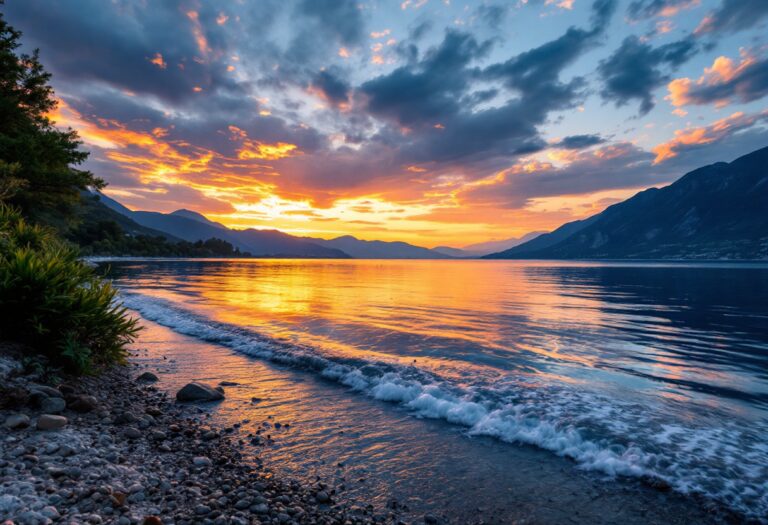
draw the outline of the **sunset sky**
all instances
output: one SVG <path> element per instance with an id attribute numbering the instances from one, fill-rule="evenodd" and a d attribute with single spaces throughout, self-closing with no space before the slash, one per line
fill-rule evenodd
<path id="1" fill-rule="evenodd" d="M 596 212 L 647 187 L 671 182 L 691 169 L 720 160 L 728 161 L 768 144 L 768 0 L 488 0 L 243 0 L 230 2 L 182 0 L 7 0 L 2 9 L 9 23 L 22 31 L 25 52 L 38 46 L 61 104 L 51 119 L 77 130 L 92 156 L 86 166 L 109 183 L 106 193 L 134 209 L 167 211 L 188 207 L 231 227 L 276 228 L 292 234 L 326 237 L 351 234 L 363 239 L 402 240 L 426 246 L 466 244 L 550 229 Z"/>

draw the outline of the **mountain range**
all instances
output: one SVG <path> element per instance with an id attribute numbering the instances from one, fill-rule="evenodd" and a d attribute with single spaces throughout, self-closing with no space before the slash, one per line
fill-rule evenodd
<path id="1" fill-rule="evenodd" d="M 768 146 L 739 158 L 730 163 L 720 162 L 694 170 L 666 187 L 648 189 L 587 219 L 568 223 L 553 231 L 510 249 L 485 257 L 495 259 L 768 259 Z"/>
<path id="2" fill-rule="evenodd" d="M 493 259 L 768 259 L 768 146 L 728 163 L 719 162 L 690 172 L 666 187 L 648 189 L 589 218 L 567 223 L 549 233 L 533 232 L 522 237 L 478 243 L 461 248 L 442 246 L 430 249 L 403 242 L 367 241 L 347 235 L 331 239 L 293 236 L 276 230 L 231 229 L 196 212 L 184 209 L 168 213 L 131 210 L 100 192 L 97 199 L 89 199 L 84 214 L 84 220 L 112 220 L 130 235 L 162 236 L 172 242 L 205 240 L 216 237 L 258 257 L 281 257 L 400 259 L 488 258 Z"/>

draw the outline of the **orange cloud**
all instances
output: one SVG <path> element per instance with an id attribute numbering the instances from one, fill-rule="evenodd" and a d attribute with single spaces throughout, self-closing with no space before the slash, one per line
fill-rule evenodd
<path id="1" fill-rule="evenodd" d="M 192 22 L 192 31 L 199 50 L 202 56 L 206 57 L 210 51 L 210 47 L 204 32 L 202 25 L 199 20 L 199 15 L 195 10 L 191 10 L 186 13 L 187 18 Z"/>
<path id="2" fill-rule="evenodd" d="M 167 64 L 164 60 L 162 54 L 158 52 L 150 59 L 151 58 L 148 58 L 149 62 L 155 65 L 161 69 L 165 69 L 167 68 Z"/>
<path id="3" fill-rule="evenodd" d="M 768 111 L 753 115 L 746 115 L 742 112 L 737 112 L 725 118 L 718 120 L 707 126 L 683 129 L 674 131 L 674 138 L 653 148 L 652 151 L 656 156 L 653 163 L 658 164 L 679 155 L 679 150 L 685 147 L 709 144 L 720 140 L 735 131 L 752 126 L 759 120 L 765 119 L 768 115 Z"/>
<path id="4" fill-rule="evenodd" d="M 301 154 L 298 149 L 297 145 L 283 142 L 278 142 L 271 144 L 249 139 L 245 131 L 235 126 L 227 127 L 232 134 L 232 140 L 240 140 L 243 146 L 236 152 L 239 159 L 244 160 L 260 159 L 263 160 L 276 160 Z"/>
<path id="5" fill-rule="evenodd" d="M 695 81 L 689 78 L 681 78 L 672 80 L 668 85 L 669 94 L 665 98 L 674 106 L 678 107 L 697 103 L 692 93 L 695 88 L 705 86 L 716 87 L 732 81 L 743 73 L 758 60 L 745 50 L 741 50 L 741 59 L 738 64 L 728 57 L 722 56 L 716 58 L 711 66 L 704 69 L 704 74 Z M 724 107 L 730 103 L 729 96 L 714 101 L 716 107 Z"/>

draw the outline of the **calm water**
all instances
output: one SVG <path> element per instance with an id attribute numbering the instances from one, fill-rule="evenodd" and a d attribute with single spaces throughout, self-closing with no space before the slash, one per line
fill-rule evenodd
<path id="1" fill-rule="evenodd" d="M 349 387 L 344 395 L 393 402 L 408 415 L 444 420 L 474 436 L 490 436 L 504 442 L 528 444 L 575 461 L 580 468 L 611 476 L 659 476 L 682 492 L 702 493 L 750 515 L 768 515 L 768 265 L 659 265 L 483 261 L 357 261 L 241 260 L 233 261 L 113 261 L 113 272 L 127 304 L 147 318 L 180 333 L 253 357 L 303 370 Z"/>

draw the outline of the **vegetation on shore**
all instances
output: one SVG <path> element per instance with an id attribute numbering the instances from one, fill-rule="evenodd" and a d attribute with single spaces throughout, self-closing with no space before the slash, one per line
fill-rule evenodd
<path id="1" fill-rule="evenodd" d="M 48 117 L 57 105 L 48 74 L 39 62 L 38 53 L 18 54 L 20 33 L 7 24 L 0 13 L 0 340 L 23 342 L 32 354 L 47 356 L 49 365 L 79 373 L 90 372 L 99 366 L 120 362 L 125 358 L 125 346 L 134 339 L 139 328 L 137 323 L 116 300 L 116 290 L 80 260 L 78 250 L 62 237 L 75 230 L 82 192 L 89 188 L 101 188 L 106 184 L 88 171 L 78 168 L 87 158 L 75 131 L 57 129 Z"/>

